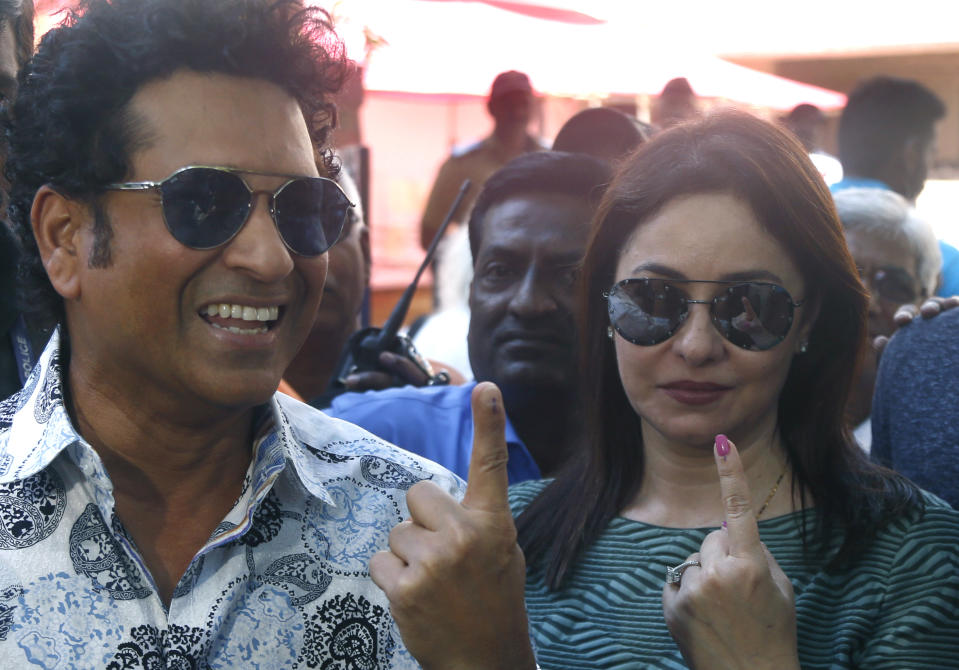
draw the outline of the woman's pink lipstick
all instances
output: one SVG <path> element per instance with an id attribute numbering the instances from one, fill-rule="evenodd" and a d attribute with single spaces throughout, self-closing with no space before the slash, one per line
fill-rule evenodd
<path id="1" fill-rule="evenodd" d="M 685 380 L 662 385 L 660 388 L 670 397 L 680 403 L 687 405 L 705 405 L 715 402 L 726 392 L 732 387 L 706 382 L 697 382 Z"/>

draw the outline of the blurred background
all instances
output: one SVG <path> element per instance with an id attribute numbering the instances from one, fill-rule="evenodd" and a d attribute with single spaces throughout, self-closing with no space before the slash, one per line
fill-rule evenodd
<path id="1" fill-rule="evenodd" d="M 750 0 L 651 2 L 617 0 L 305 0 L 328 10 L 361 74 L 340 97 L 341 118 L 335 141 L 345 163 L 358 180 L 371 230 L 373 257 L 371 322 L 380 324 L 424 257 L 419 242 L 419 221 L 438 167 L 451 152 L 486 137 L 493 126 L 485 104 L 494 76 L 509 69 L 527 73 L 537 94 L 530 131 L 548 147 L 561 125 L 579 109 L 610 105 L 649 123 L 659 94 L 670 79 L 686 77 L 703 109 L 732 105 L 777 120 L 800 102 L 814 104 L 826 115 L 821 148 L 834 156 L 836 123 L 847 93 L 862 79 L 879 74 L 909 77 L 930 88 L 945 101 L 949 111 L 939 127 L 934 169 L 916 205 L 944 241 L 959 245 L 959 3 L 936 0 L 889 1 L 809 0 L 799 3 Z M 38 36 L 62 18 L 57 12 L 76 3 L 65 0 L 38 0 Z M 427 275 L 409 318 L 430 310 L 430 279 Z"/>

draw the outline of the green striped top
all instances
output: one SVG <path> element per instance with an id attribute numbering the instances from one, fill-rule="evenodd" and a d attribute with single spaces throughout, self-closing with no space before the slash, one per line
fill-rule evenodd
<path id="1" fill-rule="evenodd" d="M 918 513 L 898 519 L 879 534 L 873 546 L 850 568 L 831 574 L 804 561 L 798 527 L 804 513 L 808 524 L 816 523 L 811 510 L 759 521 L 760 536 L 792 583 L 795 591 L 799 656 L 802 668 L 845 668 L 898 670 L 959 668 L 959 515 L 938 498 L 928 496 L 926 514 L 920 519 Z M 560 591 L 548 591 L 541 564 L 527 566 L 526 600 L 532 635 L 543 670 L 687 668 L 665 625 L 661 599 L 667 565 L 677 565 L 695 551 L 712 528 L 690 529 L 665 528 L 617 517 L 594 544 L 578 559 Z M 515 516 L 549 483 L 540 479 L 510 487 L 510 500 Z"/>

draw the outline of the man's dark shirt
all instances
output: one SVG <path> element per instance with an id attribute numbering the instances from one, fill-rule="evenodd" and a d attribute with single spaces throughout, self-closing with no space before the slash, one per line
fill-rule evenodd
<path id="1" fill-rule="evenodd" d="M 954 309 L 928 320 L 920 318 L 899 330 L 886 347 L 881 359 L 872 409 L 872 441 L 871 454 L 873 459 L 906 475 L 921 487 L 943 498 L 955 508 L 959 509 L 959 384 L 959 309 Z"/>

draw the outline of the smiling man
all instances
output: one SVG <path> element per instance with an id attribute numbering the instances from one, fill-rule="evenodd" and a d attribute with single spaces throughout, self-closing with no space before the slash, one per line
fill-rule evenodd
<path id="1" fill-rule="evenodd" d="M 477 382 L 492 381 L 502 390 L 506 411 L 506 435 L 509 452 L 508 475 L 512 483 L 555 473 L 578 438 L 581 423 L 575 358 L 574 279 L 585 249 L 589 220 L 611 174 L 608 165 L 590 156 L 560 152 L 541 152 L 522 155 L 494 173 L 484 186 L 471 213 L 468 225 L 474 271 L 469 300 L 471 313 L 468 336 L 469 359 Z M 474 383 L 458 386 L 414 387 L 340 395 L 327 412 L 360 425 L 380 437 L 437 462 L 465 477 L 469 466 L 474 429 L 470 406 Z"/>
<path id="2" fill-rule="evenodd" d="M 369 558 L 387 545 L 388 531 L 406 516 L 405 489 L 425 478 L 456 494 L 461 484 L 447 472 L 273 391 L 313 325 L 327 270 L 327 251 L 340 234 L 351 202 L 331 178 L 332 159 L 314 160 L 334 118 L 330 99 L 347 67 L 324 16 L 290 1 L 269 5 L 261 0 L 115 0 L 91 2 L 81 16 L 49 34 L 23 75 L 10 131 L 11 219 L 25 242 L 25 303 L 56 316 L 60 326 L 23 389 L 0 408 L 0 666 L 163 667 L 416 667 L 394 626 L 386 599 L 368 577 Z"/>

